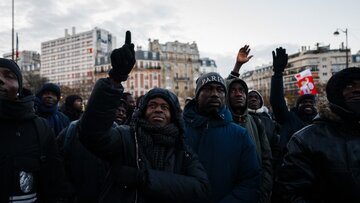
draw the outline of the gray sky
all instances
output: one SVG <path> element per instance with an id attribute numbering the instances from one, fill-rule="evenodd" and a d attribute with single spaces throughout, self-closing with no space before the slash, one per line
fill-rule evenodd
<path id="1" fill-rule="evenodd" d="M 106 29 L 117 37 L 117 42 L 119 46 L 123 43 L 125 30 L 132 30 L 134 45 L 141 45 L 146 50 L 148 39 L 159 39 L 161 44 L 170 41 L 191 42 L 195 41 L 198 45 L 201 57 L 210 57 L 216 60 L 220 72 L 224 77 L 232 69 L 237 52 L 242 45 L 249 44 L 254 57 L 243 69 L 248 69 L 271 62 L 271 51 L 280 46 L 287 48 L 289 54 L 297 52 L 301 46 L 314 47 L 317 42 L 323 45 L 331 45 L 331 48 L 338 48 L 345 39 L 344 32 L 337 36 L 332 35 L 336 28 L 348 29 L 349 46 L 354 54 L 360 50 L 360 15 L 358 10 L 360 6 L 360 1 L 356 0 L 304 0 L 300 1 L 288 0 L 184 0 L 171 0 L 167 1 L 153 0 L 64 0 L 60 1 L 38 0 L 15 0 L 15 32 L 19 32 L 19 49 L 40 51 L 41 42 L 65 36 L 63 29 L 75 26 L 77 32 L 83 32 L 97 27 Z M 2 0 L 0 4 L 0 55 L 11 50 L 11 0 Z"/>

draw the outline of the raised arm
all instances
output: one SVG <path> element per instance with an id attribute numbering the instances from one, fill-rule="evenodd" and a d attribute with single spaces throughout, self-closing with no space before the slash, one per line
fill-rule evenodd
<path id="1" fill-rule="evenodd" d="M 271 83 L 270 101 L 275 118 L 278 123 L 283 124 L 286 120 L 289 113 L 289 111 L 286 104 L 284 95 L 283 80 L 283 72 L 288 62 L 288 55 L 286 54 L 286 50 L 281 47 L 276 49 L 276 54 L 274 51 L 272 52 L 273 60 L 273 69 L 274 75 L 272 76 Z"/>
<path id="2" fill-rule="evenodd" d="M 233 69 L 228 77 L 228 79 L 230 79 L 235 77 L 239 77 L 239 72 L 243 64 L 247 63 L 253 56 L 254 55 L 249 55 L 251 48 L 250 50 L 249 45 L 246 45 L 241 48 L 240 49 L 237 55 L 235 64 Z"/>
<path id="3" fill-rule="evenodd" d="M 131 42 L 131 34 L 128 30 L 126 33 L 125 44 L 120 48 L 113 50 L 111 57 L 112 68 L 109 73 L 110 78 L 105 78 L 98 80 L 92 92 L 86 109 L 79 123 L 79 135 L 82 142 L 87 148 L 97 155 L 107 159 L 116 154 L 122 150 L 121 146 L 124 144 L 122 136 L 119 136 L 119 131 L 111 127 L 115 119 L 115 109 L 119 106 L 123 91 L 123 88 L 121 82 L 126 80 L 135 63 L 135 55 L 134 46 Z"/>

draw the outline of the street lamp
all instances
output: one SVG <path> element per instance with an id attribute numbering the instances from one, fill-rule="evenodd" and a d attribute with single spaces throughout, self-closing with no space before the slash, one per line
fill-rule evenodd
<path id="1" fill-rule="evenodd" d="M 345 33 L 346 39 L 346 48 L 345 46 L 346 52 L 346 68 L 348 68 L 348 31 L 347 27 L 345 30 L 343 30 L 339 28 L 338 27 L 334 33 L 332 34 L 337 35 L 341 34 L 338 32 L 341 31 L 344 33 Z"/>

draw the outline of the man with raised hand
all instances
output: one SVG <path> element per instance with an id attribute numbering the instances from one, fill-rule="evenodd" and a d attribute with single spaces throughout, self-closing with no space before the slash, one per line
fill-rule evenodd
<path id="1" fill-rule="evenodd" d="M 130 126 L 120 126 L 111 128 L 116 116 L 115 111 L 121 101 L 123 94 L 122 82 L 126 80 L 135 63 L 135 55 L 134 46 L 131 42 L 131 33 L 127 31 L 124 45 L 120 48 L 113 51 L 111 55 L 112 68 L 109 74 L 110 78 L 103 78 L 98 80 L 91 95 L 86 109 L 80 121 L 79 130 L 80 140 L 89 150 L 111 164 L 111 169 L 104 185 L 104 191 L 100 198 L 100 202 L 196 202 L 207 201 L 209 189 L 207 176 L 197 157 L 184 143 L 184 130 L 179 101 L 175 94 L 165 89 L 155 88 L 149 91 L 141 100 L 138 108 L 134 114 Z"/>

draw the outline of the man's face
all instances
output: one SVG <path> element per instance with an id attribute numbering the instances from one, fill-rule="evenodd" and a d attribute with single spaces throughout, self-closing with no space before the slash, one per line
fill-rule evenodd
<path id="1" fill-rule="evenodd" d="M 257 93 L 252 91 L 248 93 L 248 108 L 255 110 L 259 109 L 261 107 L 260 104 L 261 106 L 261 101 L 260 97 Z"/>
<path id="2" fill-rule="evenodd" d="M 58 100 L 57 101 L 57 96 L 54 92 L 50 91 L 45 91 L 42 96 L 42 100 L 45 106 L 50 107 L 51 107 L 57 104 Z"/>
<path id="3" fill-rule="evenodd" d="M 156 97 L 148 101 L 145 113 L 145 118 L 149 123 L 159 125 L 163 127 L 164 126 L 168 125 L 171 121 L 171 115 L 170 106 L 165 100 L 160 97 Z"/>
<path id="4" fill-rule="evenodd" d="M 73 104 L 73 108 L 80 111 L 82 110 L 82 104 L 83 106 L 82 101 L 82 99 L 76 99 Z"/>
<path id="5" fill-rule="evenodd" d="M 7 68 L 0 67 L 0 99 L 3 99 L 16 100 L 17 96 L 18 88 L 19 90 L 19 84 L 16 75 Z"/>
<path id="6" fill-rule="evenodd" d="M 245 89 L 240 83 L 236 82 L 235 82 L 231 84 L 229 90 L 229 102 L 232 109 L 237 109 L 246 108 L 246 98 L 247 100 Z"/>
<path id="7" fill-rule="evenodd" d="M 135 109 L 136 105 L 136 101 L 135 100 L 132 96 L 133 95 L 128 95 L 126 98 L 127 105 L 131 107 L 133 109 Z"/>
<path id="8" fill-rule="evenodd" d="M 217 114 L 224 105 L 225 101 L 225 89 L 221 84 L 217 83 L 209 83 L 203 86 L 200 91 L 197 99 L 198 107 L 200 112 L 206 115 L 213 115 Z"/>
<path id="9" fill-rule="evenodd" d="M 116 111 L 116 121 L 118 124 L 122 124 L 126 121 L 127 115 L 127 111 L 125 107 L 121 106 L 117 108 Z"/>
<path id="10" fill-rule="evenodd" d="M 300 112 L 302 112 L 306 114 L 310 115 L 314 114 L 316 110 L 315 107 L 315 101 L 312 99 L 303 99 L 299 104 L 298 108 Z"/>
<path id="11" fill-rule="evenodd" d="M 343 95 L 345 99 L 345 102 L 359 102 L 360 100 L 360 79 L 352 82 L 351 84 L 347 85 L 343 91 Z"/>

